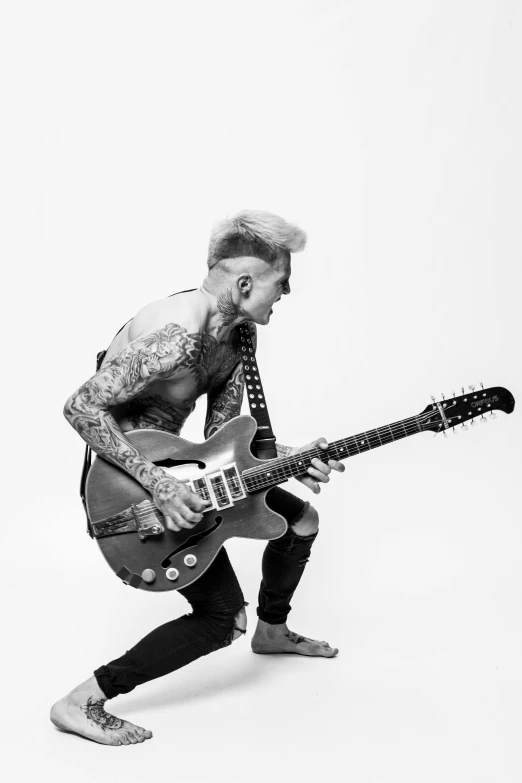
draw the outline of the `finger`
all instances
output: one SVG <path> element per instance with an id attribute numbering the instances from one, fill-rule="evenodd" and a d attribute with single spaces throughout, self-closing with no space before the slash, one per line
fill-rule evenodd
<path id="1" fill-rule="evenodd" d="M 314 466 L 315 467 L 327 475 L 329 475 L 331 471 L 331 467 L 329 465 L 318 458 L 313 458 L 311 461 Z"/>
<path id="2" fill-rule="evenodd" d="M 194 492 L 188 492 L 186 497 L 183 498 L 184 503 L 193 511 L 200 513 L 208 508 L 209 505 L 212 505 L 211 501 L 207 501 L 200 497 Z"/>
<path id="3" fill-rule="evenodd" d="M 309 476 L 304 476 L 297 479 L 307 487 L 312 490 L 313 494 L 319 494 L 321 490 L 319 484 Z"/>
<path id="4" fill-rule="evenodd" d="M 183 503 L 179 503 L 177 509 L 182 518 L 185 522 L 190 523 L 190 527 L 194 525 L 202 519 L 202 513 L 192 512 L 188 505 L 184 505 Z"/>
<path id="5" fill-rule="evenodd" d="M 171 531 L 179 532 L 180 528 L 175 523 L 170 515 L 165 515 L 164 517 L 168 529 L 173 530 Z"/>
<path id="6" fill-rule="evenodd" d="M 312 444 L 318 446 L 323 449 L 327 449 L 328 447 L 328 443 L 326 439 L 324 438 L 319 438 Z"/>
<path id="7" fill-rule="evenodd" d="M 189 529 L 193 527 L 193 525 L 186 522 L 181 512 L 172 508 L 171 512 L 171 516 L 174 524 L 178 526 L 178 529 Z"/>
<path id="8" fill-rule="evenodd" d="M 332 469 L 337 471 L 340 472 L 344 472 L 346 468 L 346 466 L 342 463 L 338 461 L 334 460 L 329 460 L 328 464 Z"/>
<path id="9" fill-rule="evenodd" d="M 328 483 L 330 480 L 329 476 L 322 471 L 312 466 L 307 469 L 308 474 L 318 481 L 325 482 L 323 483 Z"/>

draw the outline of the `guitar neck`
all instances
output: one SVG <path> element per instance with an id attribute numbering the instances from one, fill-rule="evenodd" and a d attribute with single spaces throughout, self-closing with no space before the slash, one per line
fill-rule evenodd
<path id="1" fill-rule="evenodd" d="M 341 460 L 354 456 L 423 431 L 417 415 L 391 424 L 364 432 L 330 443 L 327 450 L 319 448 L 311 449 L 292 456 L 283 457 L 267 461 L 264 465 L 244 470 L 242 476 L 246 487 L 249 492 L 253 492 L 283 483 L 289 478 L 304 475 L 312 464 L 312 460 L 317 457 L 326 463 L 330 459 Z"/>

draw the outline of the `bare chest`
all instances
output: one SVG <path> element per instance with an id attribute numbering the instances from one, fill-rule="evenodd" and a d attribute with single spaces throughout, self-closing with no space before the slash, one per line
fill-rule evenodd
<path id="1" fill-rule="evenodd" d="M 179 433 L 184 422 L 194 408 L 197 399 L 226 380 L 240 359 L 237 339 L 230 343 L 218 343 L 214 338 L 207 335 L 198 335 L 190 361 L 183 369 L 175 373 L 169 378 L 159 380 L 149 385 L 145 391 L 114 412 L 122 429 L 145 427 L 155 427 Z"/>

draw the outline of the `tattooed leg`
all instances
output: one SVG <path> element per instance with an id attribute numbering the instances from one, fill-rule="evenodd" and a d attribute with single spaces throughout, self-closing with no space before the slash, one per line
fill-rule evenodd
<path id="1" fill-rule="evenodd" d="M 314 657 L 324 657 L 331 658 L 336 656 L 339 651 L 337 648 L 331 648 L 327 642 L 315 640 L 297 634 L 289 630 L 286 623 L 274 625 L 269 624 L 259 619 L 257 627 L 252 640 L 252 650 L 259 654 L 296 654 Z"/>
<path id="2" fill-rule="evenodd" d="M 98 685 L 95 677 L 91 677 L 54 705 L 51 710 L 50 719 L 57 728 L 63 731 L 74 733 L 102 744 L 115 745 L 124 745 L 140 743 L 153 736 L 151 732 L 141 727 L 116 717 L 105 710 L 104 705 L 107 700 L 103 692 Z"/>

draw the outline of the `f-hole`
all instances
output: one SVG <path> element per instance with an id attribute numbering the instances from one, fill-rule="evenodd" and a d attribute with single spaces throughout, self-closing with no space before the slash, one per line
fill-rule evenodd
<path id="1" fill-rule="evenodd" d="M 183 465 L 195 464 L 200 470 L 204 470 L 206 464 L 197 460 L 178 460 L 170 458 L 165 458 L 165 459 L 154 461 L 154 465 L 168 468 Z"/>
<path id="2" fill-rule="evenodd" d="M 165 569 L 171 567 L 171 559 L 177 554 L 195 545 L 214 531 L 221 525 L 223 518 L 220 514 L 215 517 L 215 523 L 209 528 L 199 533 L 192 535 L 182 544 L 174 550 L 161 562 L 161 566 Z"/>

